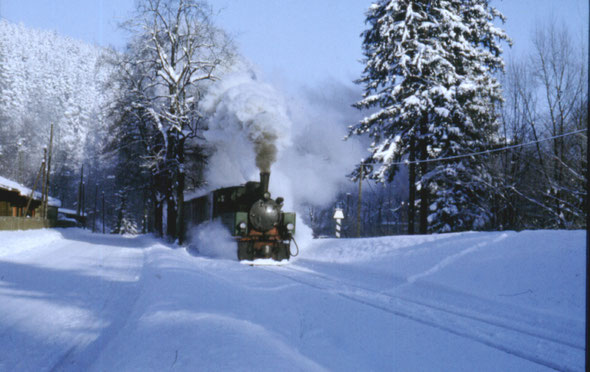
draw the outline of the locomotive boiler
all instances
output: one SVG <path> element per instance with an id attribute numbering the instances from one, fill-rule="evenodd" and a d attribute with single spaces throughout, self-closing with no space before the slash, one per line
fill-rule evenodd
<path id="1" fill-rule="evenodd" d="M 237 256 L 239 260 L 253 260 L 257 258 L 271 258 L 278 261 L 291 258 L 290 244 L 295 232 L 296 217 L 295 213 L 282 211 L 284 198 L 279 197 L 272 199 L 269 190 L 269 184 L 270 172 L 260 172 L 260 182 L 251 181 L 243 185 L 223 188 L 215 190 L 205 195 L 185 202 L 186 221 L 197 225 L 218 219 L 230 232 L 236 241 Z"/>

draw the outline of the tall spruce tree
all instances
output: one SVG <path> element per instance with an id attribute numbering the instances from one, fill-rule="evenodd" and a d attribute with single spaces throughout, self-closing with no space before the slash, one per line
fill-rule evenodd
<path id="1" fill-rule="evenodd" d="M 495 105 L 501 101 L 501 87 L 494 76 L 495 72 L 503 69 L 500 40 L 509 40 L 504 32 L 493 24 L 495 18 L 503 19 L 502 15 L 489 5 L 489 0 L 381 0 L 371 6 L 367 14 L 368 29 L 362 34 L 366 65 L 359 83 L 364 85 L 365 92 L 362 100 L 355 105 L 359 108 L 376 110 L 351 129 L 352 134 L 367 134 L 373 138 L 369 161 L 381 164 L 373 168 L 372 177 L 381 181 L 391 181 L 398 169 L 397 162 L 407 155 L 418 162 L 416 169 L 410 164 L 410 191 L 415 187 L 419 190 L 420 219 L 420 232 L 435 231 L 452 231 L 483 228 L 490 218 L 487 203 L 491 182 L 482 157 L 446 158 L 480 151 L 488 148 L 494 141 L 497 124 Z M 414 202 L 410 200 L 412 212 Z"/>

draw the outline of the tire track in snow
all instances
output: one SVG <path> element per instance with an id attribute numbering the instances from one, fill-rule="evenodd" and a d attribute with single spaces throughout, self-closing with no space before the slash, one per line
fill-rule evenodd
<path id="1" fill-rule="evenodd" d="M 461 257 L 479 250 L 484 247 L 492 243 L 496 243 L 505 239 L 508 237 L 508 234 L 504 233 L 492 241 L 484 241 L 477 244 L 473 246 L 467 248 L 457 253 L 450 255 L 446 257 L 438 263 L 429 269 L 421 273 L 408 277 L 407 280 L 408 284 L 411 284 L 422 278 L 433 274 L 452 264 L 461 258 Z"/>
<path id="2" fill-rule="evenodd" d="M 546 367 L 563 371 L 573 371 L 582 370 L 584 365 L 584 348 L 569 342 L 565 342 L 531 330 L 523 329 L 508 319 L 503 322 L 487 319 L 484 314 L 470 314 L 465 311 L 459 311 L 446 307 L 442 304 L 434 305 L 397 295 L 389 295 L 354 285 L 344 284 L 333 278 L 290 266 L 284 270 L 264 268 L 268 271 L 303 285 L 323 291 L 327 291 L 346 299 L 401 317 L 469 339 L 515 356 Z M 298 275 L 296 276 L 284 273 L 290 271 L 314 276 L 314 280 Z"/>
<path id="3" fill-rule="evenodd" d="M 102 352 L 109 344 L 121 331 L 129 321 L 139 299 L 144 289 L 144 281 L 147 262 L 146 252 L 145 248 L 140 248 L 142 253 L 142 261 L 140 270 L 137 270 L 137 284 L 131 288 L 121 290 L 114 293 L 112 292 L 113 284 L 111 281 L 106 292 L 110 295 L 105 298 L 101 306 L 97 313 L 103 316 L 106 312 L 111 321 L 109 325 L 105 327 L 96 339 L 88 345 L 75 345 L 65 352 L 49 370 L 52 371 L 75 371 L 88 370 L 98 358 Z M 119 312 L 119 310 L 123 308 L 129 311 Z M 100 245 L 95 248 L 100 250 Z"/>

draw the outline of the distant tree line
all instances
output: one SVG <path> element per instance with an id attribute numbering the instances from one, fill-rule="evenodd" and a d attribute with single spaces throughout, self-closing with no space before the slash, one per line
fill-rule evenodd
<path id="1" fill-rule="evenodd" d="M 87 184 L 88 195 L 94 195 L 96 182 L 104 178 L 100 169 L 102 147 L 107 131 L 107 122 L 103 108 L 109 98 L 103 86 L 111 74 L 111 66 L 103 63 L 106 50 L 58 35 L 54 32 L 29 29 L 22 25 L 12 24 L 2 18 L 0 27 L 0 175 L 32 187 L 43 158 L 43 149 L 49 147 L 50 127 L 54 124 L 53 155 L 50 195 L 59 198 L 65 206 L 76 209 L 78 186 L 82 165 L 86 164 L 86 183 L 91 178 L 91 184 Z M 105 184 L 101 189 L 109 191 Z"/>
<path id="2" fill-rule="evenodd" d="M 509 43 L 508 36 L 495 23 L 504 17 L 485 0 L 378 0 L 367 11 L 367 29 L 362 35 L 365 69 L 358 82 L 364 94 L 355 105 L 366 117 L 350 128 L 350 135 L 370 137 L 370 154 L 352 170 L 350 187 L 341 189 L 334 205 L 321 207 L 308 204 L 302 214 L 317 236 L 334 234 L 333 207 L 345 210 L 344 236 L 356 236 L 359 220 L 361 235 L 536 228 L 583 228 L 586 217 L 588 99 L 586 45 L 557 23 L 540 24 L 533 36 L 533 49 L 529 55 L 504 63 L 500 43 Z M 78 206 L 78 189 L 85 190 L 84 204 L 91 220 L 103 217 L 111 232 L 151 231 L 183 242 L 184 191 L 202 186 L 210 148 L 203 136 L 208 118 L 199 108 L 204 95 L 236 58 L 230 38 L 212 23 L 210 6 L 199 0 L 140 0 L 134 15 L 124 26 L 132 36 L 123 52 L 94 47 L 48 32 L 29 30 L 0 19 L 0 174 L 31 186 L 48 142 L 50 123 L 56 127 L 51 195 L 60 198 L 68 208 Z M 362 181 L 362 198 L 358 198 L 358 181 Z M 100 202 L 105 193 L 105 213 Z"/>
<path id="3" fill-rule="evenodd" d="M 198 109 L 200 100 L 221 69 L 231 63 L 233 52 L 230 39 L 211 23 L 211 10 L 204 0 L 143 0 L 137 2 L 135 15 L 123 25 L 133 35 L 123 53 L 88 45 L 49 32 L 26 29 L 3 20 L 0 24 L 0 92 L 3 98 L 0 103 L 0 174 L 30 186 L 41 163 L 44 148 L 48 145 L 50 123 L 55 124 L 56 136 L 53 173 L 50 194 L 61 199 L 64 206 L 77 208 L 80 192 L 84 191 L 85 209 L 96 216 L 106 214 L 106 223 L 116 232 L 132 230 L 154 231 L 182 241 L 184 189 L 197 187 L 203 182 L 202 172 L 206 159 L 201 133 L 204 128 L 204 117 Z M 105 214 L 100 211 L 103 192 L 106 196 Z"/>

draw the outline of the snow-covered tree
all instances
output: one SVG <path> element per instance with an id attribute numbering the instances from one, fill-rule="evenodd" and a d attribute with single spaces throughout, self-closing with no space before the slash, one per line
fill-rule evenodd
<path id="1" fill-rule="evenodd" d="M 389 181 L 395 176 L 399 161 L 406 156 L 417 161 L 419 169 L 415 170 L 410 163 L 410 188 L 416 185 L 420 195 L 420 232 L 425 233 L 429 223 L 431 231 L 451 231 L 482 228 L 489 219 L 487 203 L 491 185 L 489 173 L 483 165 L 483 157 L 448 158 L 488 149 L 493 142 L 497 125 L 496 104 L 501 101 L 501 88 L 493 74 L 503 68 L 500 41 L 508 39 L 506 34 L 493 23 L 496 18 L 503 19 L 502 15 L 489 5 L 489 0 L 381 0 L 371 6 L 367 14 L 368 29 L 362 34 L 366 65 L 362 77 L 357 81 L 365 87 L 364 97 L 356 106 L 362 109 L 376 109 L 376 111 L 351 128 L 351 134 L 367 134 L 373 138 L 370 157 L 366 161 L 381 164 L 373 168 L 371 176 L 381 181 Z"/>
<path id="2" fill-rule="evenodd" d="M 93 143 L 99 143 L 104 139 L 106 124 L 103 107 L 107 93 L 102 87 L 110 73 L 109 66 L 99 63 L 106 50 L 48 31 L 32 29 L 0 19 L 0 101 L 0 174 L 16 179 L 31 186 L 42 161 L 44 147 L 48 146 L 51 123 L 55 128 L 53 148 L 52 181 L 51 194 L 60 198 L 68 206 L 76 200 L 76 188 L 79 170 L 83 162 L 89 162 L 97 169 L 92 159 L 97 155 Z"/>
<path id="3" fill-rule="evenodd" d="M 216 79 L 215 75 L 220 66 L 230 58 L 230 44 L 224 33 L 212 25 L 209 6 L 204 2 L 196 0 L 143 0 L 138 2 L 136 16 L 126 24 L 135 35 L 121 68 L 130 74 L 141 73 L 137 81 L 142 82 L 133 93 L 132 109 L 138 111 L 144 123 L 157 130 L 162 141 L 159 148 L 151 148 L 152 169 L 157 170 L 158 188 L 156 216 L 162 216 L 161 209 L 165 202 L 167 208 L 167 235 L 183 239 L 183 197 L 185 188 L 187 144 L 199 136 L 203 126 L 202 116 L 198 108 L 200 100 L 209 83 Z"/>
<path id="4" fill-rule="evenodd" d="M 113 225 L 115 226 L 110 233 L 123 235 L 127 234 L 136 235 L 138 232 L 138 228 L 133 216 L 128 209 L 127 198 L 130 190 L 124 188 L 124 189 L 116 193 L 117 202 L 116 213 L 116 220 Z"/>
<path id="5" fill-rule="evenodd" d="M 137 62 L 141 60 L 141 51 L 135 49 L 142 46 L 138 43 L 131 43 L 125 53 L 112 55 L 111 63 L 119 67 L 111 78 L 108 88 L 113 94 L 108 109 L 111 136 L 104 148 L 105 156 L 112 167 L 111 174 L 115 176 L 115 183 L 119 193 L 123 188 L 129 192 L 129 203 L 135 205 L 141 203 L 136 210 L 142 212 L 145 206 L 152 214 L 159 213 L 153 220 L 156 226 L 150 227 L 162 236 L 161 198 L 157 194 L 158 190 L 164 192 L 163 187 L 157 187 L 157 183 L 163 172 L 160 168 L 162 164 L 161 160 L 164 147 L 164 138 L 154 122 L 154 118 L 150 110 L 151 106 L 149 98 L 153 95 L 147 90 L 152 81 L 147 77 L 150 73 L 142 69 L 143 65 Z M 149 58 L 149 54 L 144 50 L 145 58 Z"/>

